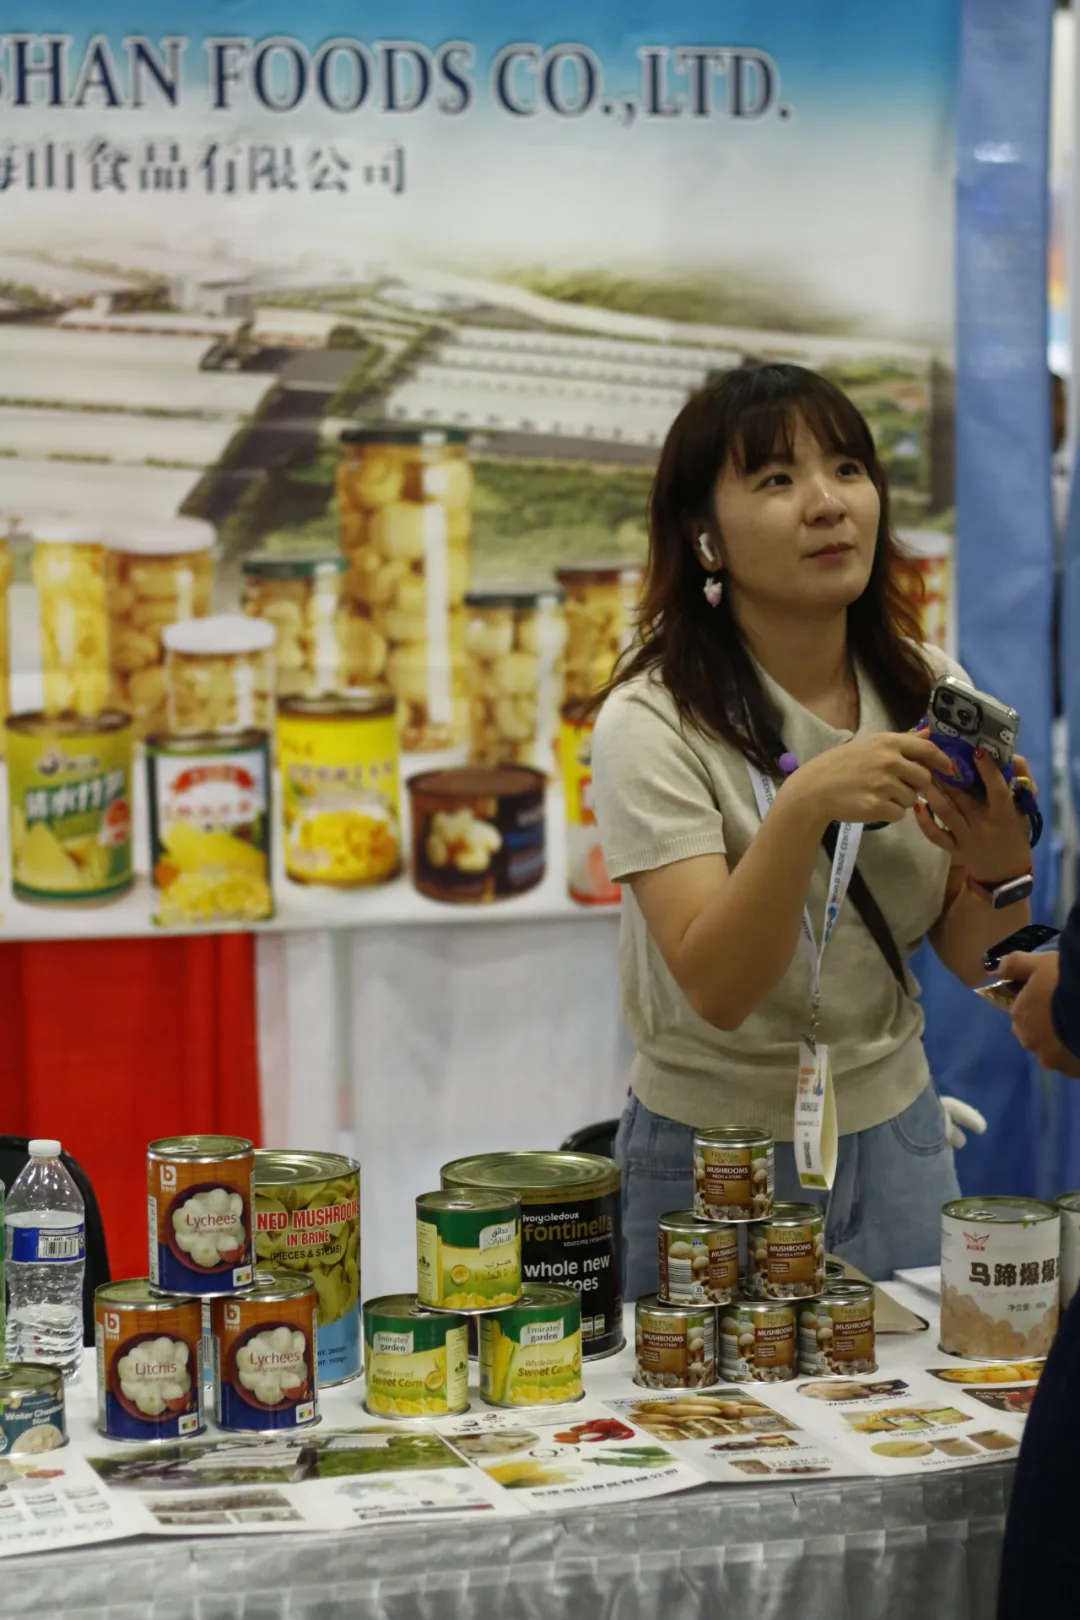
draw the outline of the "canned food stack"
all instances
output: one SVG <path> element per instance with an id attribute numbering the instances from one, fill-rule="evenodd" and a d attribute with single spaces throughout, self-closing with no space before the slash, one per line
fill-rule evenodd
<path id="1" fill-rule="evenodd" d="M 636 1310 L 636 1382 L 650 1389 L 702 1389 L 718 1382 L 786 1381 L 800 1374 L 862 1374 L 875 1370 L 873 1285 L 828 1276 L 822 1214 L 814 1204 L 774 1202 L 774 1144 L 769 1132 L 745 1126 L 695 1131 L 693 1146 L 694 1208 L 662 1216 L 658 1231 L 659 1293 L 638 1299 Z"/>

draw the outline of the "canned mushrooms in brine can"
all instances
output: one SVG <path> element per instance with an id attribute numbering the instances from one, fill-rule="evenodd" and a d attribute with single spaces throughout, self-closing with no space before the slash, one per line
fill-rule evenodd
<path id="1" fill-rule="evenodd" d="M 317 1306 L 314 1285 L 300 1276 L 257 1271 L 251 1288 L 232 1296 L 214 1299 L 211 1306 L 216 1422 L 223 1429 L 268 1432 L 310 1426 L 318 1421 L 317 1382 Z"/>
<path id="2" fill-rule="evenodd" d="M 583 1397 L 580 1297 L 571 1289 L 530 1285 L 517 1304 L 483 1317 L 479 1325 L 480 1396 L 491 1405 L 510 1408 L 527 1407 L 575 1401 Z"/>
<path id="3" fill-rule="evenodd" d="M 315 1284 L 319 1311 L 318 1382 L 323 1387 L 353 1379 L 361 1370 L 359 1297 L 360 1279 L 360 1167 L 356 1161 L 342 1155 L 302 1151 L 258 1150 L 255 1155 L 255 1248 L 258 1269 L 293 1272 Z"/>
<path id="4" fill-rule="evenodd" d="M 435 1308 L 480 1312 L 513 1304 L 521 1296 L 521 1196 L 504 1192 L 442 1190 L 422 1194 L 416 1199 L 418 1296 L 422 1304 Z"/>
<path id="5" fill-rule="evenodd" d="M 444 1188 L 481 1188 L 518 1191 L 522 1200 L 523 1282 L 571 1287 L 582 1296 L 582 1347 L 586 1359 L 613 1354 L 623 1347 L 622 1323 L 620 1169 L 612 1159 L 578 1152 L 537 1150 L 488 1154 L 455 1161 L 442 1167 L 441 1178 Z"/>
<path id="6" fill-rule="evenodd" d="M 652 1389 L 705 1388 L 717 1382 L 716 1347 L 716 1308 L 711 1305 L 668 1305 L 655 1294 L 638 1298 L 635 1307 L 636 1384 Z"/>
<path id="7" fill-rule="evenodd" d="M 796 1376 L 796 1307 L 775 1302 L 740 1300 L 720 1311 L 720 1349 L 722 1378 L 737 1382 L 774 1382 L 790 1380 Z"/>
<path id="8" fill-rule="evenodd" d="M 267 732 L 254 729 L 233 734 L 155 735 L 145 739 L 150 822 L 151 871 L 155 897 L 155 922 L 164 927 L 186 927 L 227 922 L 257 922 L 274 915 L 271 861 L 271 775 Z"/>
<path id="9" fill-rule="evenodd" d="M 704 1222 L 691 1211 L 677 1211 L 661 1216 L 658 1225 L 659 1298 L 668 1303 L 687 1304 L 706 1301 L 725 1305 L 734 1297 L 739 1285 L 739 1244 L 737 1227 Z"/>
<path id="10" fill-rule="evenodd" d="M 468 1330 L 465 1316 L 449 1312 L 435 1312 L 421 1305 L 415 1294 L 381 1297 L 363 1304 L 365 1351 L 365 1408 L 375 1416 L 399 1418 L 439 1417 L 467 1411 Z"/>
<path id="11" fill-rule="evenodd" d="M 825 1287 L 826 1275 L 824 1252 L 824 1217 L 815 1205 L 803 1203 L 776 1203 L 769 1219 L 748 1225 L 745 1292 L 749 1297 L 773 1299 L 810 1298 L 818 1296 Z"/>
<path id="12" fill-rule="evenodd" d="M 200 1433 L 204 1429 L 202 1363 L 202 1303 L 198 1296 L 156 1293 L 149 1280 L 139 1278 L 103 1284 L 95 1290 L 95 1330 L 98 1391 L 98 1429 L 110 1439 L 132 1441 L 171 1440 Z"/>
<path id="13" fill-rule="evenodd" d="M 771 1214 L 773 1204 L 774 1176 L 774 1148 L 772 1134 L 762 1129 L 743 1127 L 723 1127 L 696 1130 L 693 1138 L 694 1213 L 703 1219 L 718 1221 L 742 1221 L 759 1220 Z"/>
<path id="14" fill-rule="evenodd" d="M 1080 1192 L 1068 1192 L 1060 1195 L 1055 1202 L 1061 1218 L 1060 1251 L 1060 1307 L 1063 1312 L 1068 1306 L 1080 1285 Z"/>
<path id="15" fill-rule="evenodd" d="M 822 1297 L 800 1307 L 798 1341 L 800 1374 L 807 1375 L 872 1373 L 876 1370 L 875 1319 L 875 1291 L 872 1283 L 845 1280 L 828 1283 Z"/>
<path id="16" fill-rule="evenodd" d="M 31 1457 L 67 1444 L 63 1379 L 59 1369 L 36 1363 L 0 1363 L 0 1457 Z"/>
<path id="17" fill-rule="evenodd" d="M 253 1266 L 252 1213 L 254 1145 L 246 1138 L 218 1135 L 194 1135 L 159 1139 L 148 1146 L 148 1209 L 150 1277 L 154 1286 L 169 1292 L 211 1295 L 230 1293 L 250 1285 Z"/>
<path id="18" fill-rule="evenodd" d="M 1051 1205 L 1034 1200 L 1006 1197 L 969 1197 L 944 1204 L 942 1213 L 940 1349 L 970 1359 L 1035 1359 L 1047 1355 L 1059 1321 L 1060 1211 Z"/>
<path id="19" fill-rule="evenodd" d="M 52 717 L 34 713 L 12 715 L 6 720 L 12 889 L 16 899 L 38 903 L 92 904 L 117 898 L 131 888 L 134 880 L 132 850 L 132 728 L 130 715 L 110 710 L 90 719 L 68 714 Z"/>

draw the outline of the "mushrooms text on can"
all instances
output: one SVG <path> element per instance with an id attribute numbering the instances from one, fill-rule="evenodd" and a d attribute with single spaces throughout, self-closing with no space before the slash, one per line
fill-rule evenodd
<path id="1" fill-rule="evenodd" d="M 737 1226 L 704 1222 L 691 1211 L 676 1211 L 662 1216 L 658 1224 L 659 1297 L 667 1303 L 688 1304 L 700 1302 L 726 1304 L 736 1295 L 739 1283 L 739 1243 Z"/>
<path id="2" fill-rule="evenodd" d="M 767 1220 L 753 1223 L 747 1228 L 747 1255 L 745 1293 L 750 1297 L 772 1299 L 811 1298 L 820 1295 L 826 1284 L 824 1218 L 817 1206 L 804 1203 L 777 1203 Z"/>
<path id="3" fill-rule="evenodd" d="M 252 1204 L 254 1151 L 251 1141 L 239 1137 L 209 1135 L 164 1138 L 148 1146 L 148 1206 L 150 1278 L 154 1286 L 169 1292 L 208 1295 L 230 1293 L 250 1285 L 253 1266 Z"/>
<path id="4" fill-rule="evenodd" d="M 516 1191 L 522 1198 L 522 1267 L 524 1283 L 571 1287 L 582 1296 L 582 1349 L 586 1359 L 616 1353 L 623 1345 L 622 1320 L 620 1170 L 613 1160 L 599 1156 L 568 1151 L 526 1151 L 474 1156 L 445 1165 L 440 1173 L 444 1188 L 484 1188 Z"/>
<path id="5" fill-rule="evenodd" d="M 257 1271 L 250 1289 L 211 1302 L 216 1424 L 223 1429 L 266 1432 L 310 1426 L 318 1421 L 317 1376 L 317 1297 L 312 1283 L 298 1275 Z"/>
<path id="6" fill-rule="evenodd" d="M 716 1308 L 711 1305 L 668 1305 L 655 1294 L 638 1298 L 635 1307 L 636 1384 L 653 1389 L 704 1388 L 717 1382 L 716 1345 Z"/>
<path id="7" fill-rule="evenodd" d="M 0 1457 L 27 1458 L 59 1448 L 67 1443 L 63 1378 L 58 1369 L 37 1363 L 0 1363 Z"/>
<path id="8" fill-rule="evenodd" d="M 156 1293 L 148 1279 L 128 1279 L 101 1285 L 95 1290 L 95 1334 L 98 1389 L 98 1429 L 111 1439 L 143 1442 L 176 1439 L 201 1433 L 204 1428 L 202 1362 L 202 1301 L 197 1296 Z"/>
<path id="9" fill-rule="evenodd" d="M 495 1406 L 517 1408 L 575 1401 L 583 1397 L 580 1296 L 570 1289 L 529 1285 L 518 1304 L 483 1317 L 479 1325 L 480 1394 L 485 1401 Z"/>
<path id="10" fill-rule="evenodd" d="M 872 1283 L 844 1280 L 827 1284 L 823 1296 L 800 1307 L 798 1333 L 799 1371 L 804 1375 L 872 1373 L 876 1370 L 875 1313 L 875 1291 Z"/>
<path id="11" fill-rule="evenodd" d="M 476 1191 L 444 1190 L 421 1194 L 416 1201 L 418 1297 L 423 1305 L 451 1310 L 486 1311 L 513 1304 L 521 1297 L 521 1198 L 516 1193 Z"/>
<path id="12" fill-rule="evenodd" d="M 450 1312 L 436 1312 L 422 1306 L 415 1295 L 385 1296 L 363 1303 L 365 1351 L 365 1408 L 375 1416 L 398 1418 L 439 1417 L 467 1411 L 468 1333 L 466 1317 Z"/>
<path id="13" fill-rule="evenodd" d="M 324 1387 L 357 1377 L 361 1368 L 359 1299 L 360 1279 L 360 1167 L 355 1160 L 338 1154 L 260 1149 L 255 1153 L 255 1250 L 259 1270 L 286 1271 L 311 1279 L 319 1299 L 318 1382 Z"/>
<path id="14" fill-rule="evenodd" d="M 693 1142 L 694 1213 L 706 1220 L 739 1221 L 760 1220 L 772 1213 L 774 1193 L 774 1148 L 772 1135 L 765 1130 L 747 1127 L 721 1127 L 695 1130 Z"/>
<path id="15" fill-rule="evenodd" d="M 737 1382 L 775 1382 L 791 1380 L 796 1374 L 796 1310 L 794 1305 L 770 1301 L 754 1301 L 742 1300 L 720 1310 L 720 1349 L 722 1378 Z"/>
<path id="16" fill-rule="evenodd" d="M 1066 1310 L 1080 1285 L 1080 1192 L 1068 1192 L 1060 1195 L 1055 1202 L 1061 1218 L 1060 1249 L 1060 1308 L 1062 1312 Z"/>
<path id="17" fill-rule="evenodd" d="M 946 1203 L 942 1210 L 941 1346 L 944 1352 L 978 1360 L 1037 1358 L 1047 1355 L 1059 1321 L 1060 1212 L 1054 1207 L 1034 1200 L 1003 1197 L 972 1197 Z"/>

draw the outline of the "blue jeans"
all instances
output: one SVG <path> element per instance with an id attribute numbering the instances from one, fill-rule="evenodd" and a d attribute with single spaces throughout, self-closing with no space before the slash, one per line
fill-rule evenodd
<path id="1" fill-rule="evenodd" d="M 942 1204 L 960 1195 L 944 1111 L 932 1084 L 900 1115 L 878 1126 L 840 1138 L 837 1172 L 831 1196 L 800 1187 L 791 1143 L 775 1143 L 776 1200 L 812 1202 L 827 1210 L 826 1249 L 875 1280 L 888 1279 L 896 1269 L 938 1264 L 940 1253 L 940 1213 Z M 614 1152 L 622 1170 L 622 1209 L 624 1252 L 624 1298 L 631 1300 L 657 1289 L 657 1222 L 664 1213 L 692 1208 L 692 1127 L 652 1112 L 631 1092 L 620 1122 Z"/>

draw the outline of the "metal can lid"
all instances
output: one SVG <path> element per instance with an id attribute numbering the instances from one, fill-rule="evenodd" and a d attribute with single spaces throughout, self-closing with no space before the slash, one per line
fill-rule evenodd
<path id="1" fill-rule="evenodd" d="M 735 1148 L 769 1146 L 773 1141 L 772 1133 L 762 1128 L 734 1126 L 699 1128 L 694 1131 L 694 1145 L 725 1147 Z"/>
<path id="2" fill-rule="evenodd" d="M 19 735 L 40 736 L 51 738 L 81 738 L 119 732 L 130 729 L 132 722 L 129 713 L 110 709 L 90 717 L 68 712 L 52 716 L 39 711 L 10 714 L 5 721 L 6 729 Z"/>
<path id="3" fill-rule="evenodd" d="M 679 1210 L 664 1214 L 659 1219 L 659 1227 L 664 1230 L 696 1231 L 703 1235 L 723 1229 L 729 1230 L 737 1236 L 737 1227 L 732 1223 L 723 1223 L 709 1222 L 691 1210 Z"/>
<path id="4" fill-rule="evenodd" d="M 561 585 L 589 584 L 636 583 L 641 579 L 643 571 L 642 565 L 627 559 L 601 559 L 563 564 L 555 569 L 555 577 Z"/>
<path id="5" fill-rule="evenodd" d="M 256 578 L 286 580 L 311 580 L 323 576 L 338 576 L 347 571 L 348 559 L 340 552 L 304 552 L 284 553 L 260 552 L 248 555 L 242 561 L 241 568 L 244 575 Z"/>
<path id="6" fill-rule="evenodd" d="M 777 1311 L 790 1313 L 793 1323 L 795 1309 L 801 1302 L 794 1299 L 785 1300 L 757 1299 L 747 1298 L 740 1295 L 721 1309 L 726 1313 L 735 1312 L 748 1313 L 754 1315 Z"/>
<path id="7" fill-rule="evenodd" d="M 1070 1213 L 1080 1213 L 1080 1191 L 1074 1191 L 1060 1193 L 1055 1200 L 1055 1206 Z"/>
<path id="8" fill-rule="evenodd" d="M 945 1203 L 942 1208 L 943 1217 L 982 1224 L 1030 1225 L 1053 1219 L 1060 1219 L 1060 1211 L 1053 1205 L 1037 1200 L 1019 1197 L 974 1195 Z"/>
<path id="9" fill-rule="evenodd" d="M 106 542 L 108 550 L 131 555 L 168 556 L 210 551 L 216 542 L 216 530 L 212 524 L 199 519 L 178 516 L 151 519 L 144 521 L 126 520 L 119 524 L 111 525 Z"/>
<path id="10" fill-rule="evenodd" d="M 580 1309 L 581 1297 L 575 1290 L 555 1285 L 528 1283 L 523 1288 L 521 1299 L 505 1309 L 511 1312 L 530 1311 L 543 1312 L 571 1309 Z M 497 1319 L 498 1313 L 493 1313 Z"/>
<path id="11" fill-rule="evenodd" d="M 419 1320 L 429 1323 L 442 1323 L 449 1329 L 467 1326 L 467 1318 L 464 1314 L 441 1310 L 433 1310 L 420 1303 L 417 1294 L 401 1294 L 379 1297 L 364 1302 L 362 1309 L 365 1323 L 374 1318 L 406 1323 Z"/>
<path id="12" fill-rule="evenodd" d="M 253 1303 L 272 1303 L 315 1294 L 315 1286 L 310 1277 L 260 1267 L 253 1275 L 250 1286 L 231 1294 L 217 1297 L 218 1303 L 223 1304 L 233 1301 L 249 1301 Z"/>
<path id="13" fill-rule="evenodd" d="M 360 1167 L 357 1161 L 347 1156 L 331 1153 L 268 1149 L 255 1149 L 255 1189 L 301 1185 L 327 1180 L 336 1180 L 359 1172 Z"/>
<path id="14" fill-rule="evenodd" d="M 828 1280 L 825 1291 L 814 1304 L 844 1304 L 869 1303 L 872 1308 L 876 1296 L 874 1285 L 869 1282 L 864 1282 L 853 1279 Z"/>
<path id="15" fill-rule="evenodd" d="M 515 1214 L 520 1212 L 522 1200 L 520 1194 L 513 1191 L 450 1188 L 436 1190 L 419 1195 L 416 1199 L 417 1214 L 426 1211 L 467 1214 L 473 1212 L 484 1214 L 496 1213 Z"/>
<path id="16" fill-rule="evenodd" d="M 38 1363 L 0 1362 L 0 1401 L 13 1397 L 21 1397 L 32 1394 L 44 1393 L 63 1394 L 63 1376 L 60 1369 L 47 1364 Z"/>
<path id="17" fill-rule="evenodd" d="M 269 742 L 269 735 L 264 729 L 251 728 L 233 733 L 206 732 L 177 735 L 162 733 L 151 734 L 144 741 L 144 748 L 149 755 L 198 756 L 226 756 L 267 747 Z"/>
<path id="18" fill-rule="evenodd" d="M 250 1140 L 237 1136 L 209 1134 L 205 1135 L 184 1135 L 155 1140 L 148 1145 L 148 1157 L 157 1160 L 174 1160 L 196 1163 L 209 1163 L 246 1158 L 255 1151 Z"/>
<path id="19" fill-rule="evenodd" d="M 237 613 L 212 615 L 202 618 L 188 619 L 166 626 L 162 633 L 162 642 L 167 651 L 187 656 L 235 656 L 269 650 L 276 642 L 276 628 L 267 621 Z"/>
<path id="20" fill-rule="evenodd" d="M 465 766 L 435 769 L 410 777 L 407 784 L 410 793 L 422 793 L 469 802 L 478 798 L 495 797 L 511 798 L 546 791 L 545 773 L 531 767 L 513 765 L 493 767 Z"/>
<path id="21" fill-rule="evenodd" d="M 638 1297 L 635 1306 L 636 1313 L 675 1317 L 700 1316 L 715 1313 L 715 1306 L 707 1302 L 680 1304 L 674 1304 L 661 1298 L 656 1292 Z"/>
<path id="22" fill-rule="evenodd" d="M 791 1226 L 824 1223 L 824 1217 L 820 1208 L 815 1204 L 798 1202 L 777 1202 L 769 1216 L 763 1218 L 758 1224 L 764 1226 Z"/>
<path id="23" fill-rule="evenodd" d="M 574 1193 L 597 1197 L 617 1191 L 621 1183 L 621 1173 L 615 1161 L 601 1156 L 569 1151 L 524 1150 L 473 1156 L 456 1160 L 442 1167 L 441 1178 L 444 1187 L 497 1187 L 519 1191 L 524 1204 L 529 1205 L 561 1200 Z"/>
<path id="24" fill-rule="evenodd" d="M 416 446 L 424 448 L 435 448 L 445 445 L 460 445 L 469 442 L 470 434 L 465 429 L 446 427 L 402 426 L 357 426 L 343 430 L 338 441 L 345 446 Z"/>
<path id="25" fill-rule="evenodd" d="M 319 719 L 385 718 L 394 716 L 396 710 L 396 697 L 389 688 L 362 688 L 358 687 L 309 697 L 293 696 L 280 698 L 277 707 L 278 718 Z"/>
<path id="26" fill-rule="evenodd" d="M 501 587 L 476 588 L 469 591 L 464 598 L 466 607 L 482 611 L 512 610 L 523 611 L 535 611 L 542 607 L 558 607 L 565 599 L 565 591 L 560 588 L 551 586 L 540 586 L 532 588 L 507 586 Z"/>
<path id="27" fill-rule="evenodd" d="M 58 512 L 54 513 L 40 513 L 29 521 L 28 530 L 35 543 L 80 545 L 85 544 L 103 544 L 105 536 L 103 523 L 92 519 L 81 517 L 73 513 Z"/>
<path id="28" fill-rule="evenodd" d="M 95 1290 L 95 1302 L 105 1305 L 164 1311 L 191 1304 L 201 1304 L 201 1300 L 192 1295 L 172 1293 L 155 1289 L 148 1278 L 132 1278 L 113 1281 L 99 1285 Z"/>

